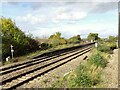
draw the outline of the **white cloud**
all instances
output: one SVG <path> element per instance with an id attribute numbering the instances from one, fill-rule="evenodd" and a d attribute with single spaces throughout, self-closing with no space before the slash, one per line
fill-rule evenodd
<path id="1" fill-rule="evenodd" d="M 66 25 L 61 25 L 61 27 L 55 27 L 47 28 L 35 27 L 37 28 L 33 31 L 31 32 L 34 34 L 37 36 L 38 36 L 42 37 L 43 35 L 48 37 L 54 33 L 57 32 L 61 32 L 63 36 L 64 37 L 68 38 L 72 36 L 80 34 L 82 38 L 85 37 L 90 33 L 100 33 L 98 34 L 102 37 L 107 37 L 109 35 L 117 35 L 118 31 L 117 33 L 117 26 L 118 25 L 114 26 L 113 25 L 109 23 L 105 25 L 104 24 L 100 24 L 96 23 L 97 24 L 90 23 L 92 24 L 82 25 L 77 24 L 69 25 L 70 24 Z"/>
<path id="2" fill-rule="evenodd" d="M 74 10 L 74 9 L 76 8 L 77 9 L 77 7 L 76 7 L 75 6 L 73 10 L 72 7 L 73 9 L 73 7 L 69 6 L 63 6 L 59 7 L 54 7 L 56 8 L 54 12 L 53 13 L 52 17 L 51 18 L 51 22 L 56 23 L 58 23 L 62 21 L 70 21 L 79 20 L 83 19 L 87 17 L 87 12 L 83 11 L 84 10 Z"/>
<path id="3" fill-rule="evenodd" d="M 31 24 L 34 24 L 43 23 L 45 20 L 44 16 L 36 15 L 28 14 L 25 16 L 20 16 L 16 17 L 16 21 L 23 22 L 27 22 Z"/>
<path id="4" fill-rule="evenodd" d="M 88 17 L 88 19 L 90 14 L 96 14 L 96 12 L 100 12 L 98 16 L 98 21 L 99 19 L 99 15 L 103 15 L 102 14 L 107 12 L 107 11 L 111 10 L 112 6 L 111 7 L 112 3 L 109 4 L 105 3 L 100 3 L 96 2 L 94 3 L 73 3 L 64 5 L 64 4 L 61 6 L 57 6 L 57 4 L 56 2 L 56 6 L 44 6 L 40 7 L 37 9 L 30 11 L 33 13 L 23 16 L 19 16 L 15 19 L 18 21 L 22 23 L 24 22 L 28 24 L 24 27 L 26 27 L 25 29 L 30 31 L 34 36 L 41 36 L 46 35 L 47 37 L 52 34 L 59 31 L 60 32 L 61 32 L 64 37 L 70 37 L 74 35 L 80 34 L 83 36 L 85 36 L 89 34 L 87 33 L 93 32 L 98 33 L 101 35 L 105 36 L 115 34 L 113 35 L 117 34 L 117 26 L 113 25 L 115 21 L 111 22 L 107 21 L 100 23 L 94 23 L 85 18 Z M 65 24 L 64 26 L 65 21 L 69 22 L 68 23 L 74 22 L 77 24 Z M 85 19 L 85 22 L 86 23 L 80 24 L 82 23 L 78 21 L 82 20 L 82 22 L 84 18 Z M 91 16 L 93 20 L 94 22 L 94 17 Z M 108 7 L 109 8 L 104 8 L 104 7 Z M 105 19 L 105 17 L 102 18 Z M 32 27 L 32 28 L 30 27 L 31 25 Z M 51 25 L 52 23 L 52 27 Z M 91 12 L 92 10 L 92 13 Z M 108 15 L 109 17 L 109 14 Z M 89 21 L 86 21 L 87 20 Z M 43 25 L 45 26 L 42 26 Z M 29 29 L 26 29 L 27 28 Z"/>
<path id="5" fill-rule="evenodd" d="M 65 4 L 66 3 L 61 3 L 61 4 L 56 2 L 55 4 L 55 2 L 51 3 L 45 3 L 41 6 L 42 3 L 38 2 L 40 3 L 36 3 L 31 6 L 32 7 L 37 6 L 38 8 L 30 11 L 33 13 L 29 14 L 28 14 L 24 16 L 19 16 L 15 19 L 22 22 L 27 22 L 31 24 L 48 23 L 46 22 L 55 23 L 60 23 L 61 21 L 70 20 L 68 21 L 80 20 L 86 18 L 90 12 L 94 13 L 98 12 L 102 13 L 100 12 L 105 12 L 112 8 L 118 7 L 116 5 L 116 4 L 104 2 L 105 3 L 101 2 L 90 2 L 85 3 L 85 2 L 83 3 L 79 2 L 77 3 L 73 2 L 75 3 L 70 2 Z"/>
<path id="6" fill-rule="evenodd" d="M 87 17 L 87 13 L 80 10 L 78 10 L 74 11 L 74 9 L 72 10 L 68 10 L 72 7 L 60 6 L 62 7 L 54 7 L 54 8 L 52 7 L 49 11 L 49 8 L 42 8 L 42 10 L 40 9 L 33 11 L 31 11 L 35 14 L 28 14 L 24 16 L 18 16 L 16 17 L 16 21 L 20 22 L 24 22 L 29 23 L 33 25 L 34 23 L 34 25 L 37 24 L 50 22 L 51 23 L 61 23 L 59 22 L 67 20 L 71 21 L 85 19 L 83 18 Z"/>
<path id="7" fill-rule="evenodd" d="M 85 12 L 65 12 L 58 14 L 55 19 L 58 20 L 77 20 L 85 18 L 87 15 Z"/>

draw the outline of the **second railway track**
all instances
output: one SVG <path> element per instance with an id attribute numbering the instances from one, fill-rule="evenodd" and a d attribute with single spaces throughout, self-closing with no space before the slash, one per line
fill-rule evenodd
<path id="1" fill-rule="evenodd" d="M 43 57 L 36 59 L 38 58 L 29 61 L 28 63 L 24 63 L 24 64 L 18 67 L 17 68 L 17 64 L 15 68 L 13 65 L 13 68 L 4 69 L 1 73 L 5 73 L 4 74 L 1 75 L 0 78 L 2 78 L 2 82 L 0 82 L 1 83 L 2 83 L 3 90 L 4 89 L 14 89 L 26 83 L 31 80 L 32 80 L 37 77 L 46 73 L 64 64 L 74 59 L 87 52 L 91 50 L 92 46 L 93 45 L 87 45 L 89 46 L 85 46 L 81 48 L 72 50 L 70 51 L 60 53 L 57 55 Z M 6 73 L 4 72 L 8 72 Z M 31 62 L 32 61 L 34 62 Z"/>

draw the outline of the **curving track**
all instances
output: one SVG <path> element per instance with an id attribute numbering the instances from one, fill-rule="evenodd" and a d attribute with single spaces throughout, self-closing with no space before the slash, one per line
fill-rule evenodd
<path id="1" fill-rule="evenodd" d="M 4 89 L 10 89 L 8 90 L 13 89 L 19 87 L 19 86 L 24 84 L 31 80 L 33 80 L 35 78 L 48 72 L 51 70 L 53 70 L 58 67 L 74 59 L 87 52 L 91 50 L 94 44 L 95 43 L 90 43 L 92 44 L 87 44 L 78 46 L 65 49 L 58 50 L 51 52 L 41 55 L 37 56 L 30 60 L 25 61 L 16 63 L 12 65 L 4 67 L 1 67 L 2 72 L 1 70 L 0 74 L 1 74 L 0 78 L 2 78 L 2 81 L 0 83 L 2 83 L 3 90 Z"/>

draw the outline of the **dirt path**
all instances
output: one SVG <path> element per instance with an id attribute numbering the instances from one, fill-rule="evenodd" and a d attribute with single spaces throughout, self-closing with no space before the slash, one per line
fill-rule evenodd
<path id="1" fill-rule="evenodd" d="M 116 49 L 115 48 L 114 53 L 109 61 L 109 64 L 108 62 L 107 66 L 103 71 L 102 80 L 103 78 L 102 87 L 107 88 L 118 88 L 118 49 Z"/>

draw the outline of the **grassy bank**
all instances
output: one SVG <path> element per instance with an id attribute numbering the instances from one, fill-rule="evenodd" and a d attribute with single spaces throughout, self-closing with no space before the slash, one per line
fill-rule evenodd
<path id="1" fill-rule="evenodd" d="M 107 63 L 107 59 L 105 58 L 101 55 L 99 54 L 101 53 L 96 53 L 98 54 L 93 54 L 88 60 L 81 63 L 80 64 L 75 70 L 71 72 L 67 75 L 66 75 L 58 80 L 58 81 L 53 84 L 52 87 L 57 88 L 63 87 L 76 88 L 83 88 L 94 87 L 101 82 L 100 75 L 101 77 L 101 71 L 103 70 Z"/>
<path id="2" fill-rule="evenodd" d="M 108 61 L 110 58 L 110 54 L 113 54 L 111 53 L 113 49 L 114 48 L 109 48 L 112 47 L 107 45 L 109 44 L 101 44 L 98 46 L 99 47 L 92 50 L 92 55 L 85 61 L 81 62 L 79 66 L 74 70 L 70 72 L 66 75 L 63 77 L 59 78 L 56 82 L 52 84 L 52 88 L 67 88 L 65 87 L 70 88 L 92 88 L 99 87 L 99 85 L 102 81 L 101 76 L 102 76 L 102 72 L 106 66 L 108 62 Z M 105 48 L 106 47 L 108 48 Z"/>

